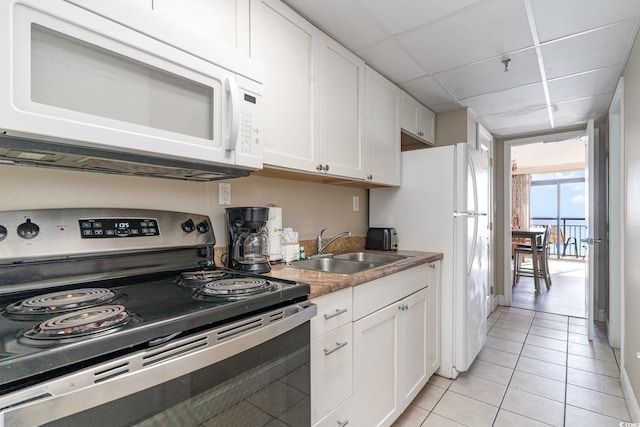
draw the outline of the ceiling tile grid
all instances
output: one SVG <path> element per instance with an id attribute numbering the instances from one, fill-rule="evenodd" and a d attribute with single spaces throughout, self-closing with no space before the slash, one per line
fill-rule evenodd
<path id="1" fill-rule="evenodd" d="M 603 119 L 637 33 L 640 13 L 640 0 L 301 0 L 283 0 L 290 6 L 362 58 L 371 66 L 437 113 L 464 107 L 470 107 L 485 126 L 496 136 L 517 135 L 585 124 L 588 118 Z M 509 58 L 507 72 L 502 62 Z"/>

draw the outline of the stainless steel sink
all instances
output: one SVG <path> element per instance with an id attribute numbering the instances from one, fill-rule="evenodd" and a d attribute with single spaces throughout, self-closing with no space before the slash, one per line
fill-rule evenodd
<path id="1" fill-rule="evenodd" d="M 393 254 L 385 254 L 369 252 L 352 252 L 336 255 L 334 255 L 334 259 L 342 259 L 362 262 L 366 262 L 380 264 L 384 265 L 398 261 L 408 258 L 409 257 L 401 255 Z"/>
<path id="2" fill-rule="evenodd" d="M 394 263 L 409 258 L 408 256 L 392 254 L 383 254 L 360 251 L 334 255 L 328 254 L 317 258 L 313 258 L 302 261 L 296 261 L 290 264 L 289 267 L 318 271 L 340 274 L 354 274 Z"/>
<path id="3" fill-rule="evenodd" d="M 329 257 L 323 257 L 321 258 L 314 258 L 301 261 L 296 261 L 290 264 L 289 267 L 340 274 L 353 274 L 368 270 L 380 266 L 377 264 L 366 262 L 361 262 L 341 259 L 337 259 Z"/>

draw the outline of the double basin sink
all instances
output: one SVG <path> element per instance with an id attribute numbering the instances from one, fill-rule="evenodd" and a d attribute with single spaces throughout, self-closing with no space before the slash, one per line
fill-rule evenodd
<path id="1" fill-rule="evenodd" d="M 362 251 L 339 254 L 327 254 L 301 261 L 295 261 L 288 265 L 290 267 L 338 274 L 354 274 L 395 263 L 410 257 L 408 256 L 393 254 L 386 254 Z"/>

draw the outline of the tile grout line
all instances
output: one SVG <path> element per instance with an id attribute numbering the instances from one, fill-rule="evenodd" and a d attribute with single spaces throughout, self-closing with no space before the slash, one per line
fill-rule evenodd
<path id="1" fill-rule="evenodd" d="M 533 318 L 532 318 L 527 329 L 526 335 L 519 352 L 517 356 L 518 356 L 511 375 L 507 384 L 506 383 L 506 388 L 498 406 L 498 409 L 491 425 L 494 426 L 497 421 L 497 418 L 502 408 L 503 403 L 514 375 L 515 373 L 516 367 L 520 359 L 528 333 L 530 329 L 533 322 Z M 497 320 L 499 320 L 505 312 L 502 312 Z M 489 330 L 486 334 L 488 335 Z M 535 313 L 534 316 L 535 318 Z"/>

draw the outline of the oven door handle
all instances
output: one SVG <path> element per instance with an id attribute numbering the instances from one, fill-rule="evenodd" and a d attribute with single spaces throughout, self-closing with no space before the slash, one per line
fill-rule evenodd
<path id="1" fill-rule="evenodd" d="M 88 368 L 0 398 L 0 426 L 28 426 L 44 424 L 109 402 L 180 377 L 233 356 L 287 332 L 309 321 L 317 312 L 316 304 L 305 301 L 260 314 L 155 347 L 137 352 L 109 362 Z"/>

